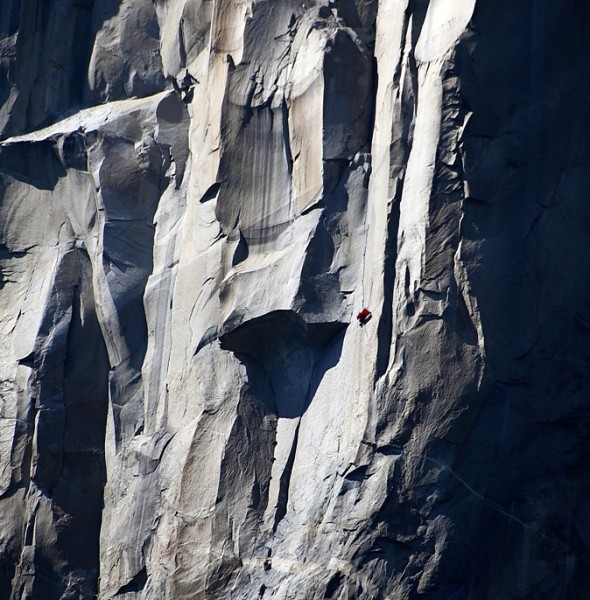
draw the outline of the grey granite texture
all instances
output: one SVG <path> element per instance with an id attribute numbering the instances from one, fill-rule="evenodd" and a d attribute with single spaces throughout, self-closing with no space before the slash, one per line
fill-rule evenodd
<path id="1" fill-rule="evenodd" d="M 0 5 L 0 600 L 271 600 L 584 600 L 590 597 L 590 25 L 590 2 L 573 0 L 1 0 Z M 365 306 L 373 313 L 363 325 L 354 317 Z"/>

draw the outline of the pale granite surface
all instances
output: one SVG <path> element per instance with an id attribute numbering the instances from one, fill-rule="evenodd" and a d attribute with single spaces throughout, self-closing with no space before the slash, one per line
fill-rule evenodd
<path id="1" fill-rule="evenodd" d="M 263 600 L 580 600 L 590 597 L 590 139 L 590 3 L 574 0 L 1 0 L 0 5 L 0 599 Z M 354 317 L 365 306 L 373 313 L 363 326 Z"/>

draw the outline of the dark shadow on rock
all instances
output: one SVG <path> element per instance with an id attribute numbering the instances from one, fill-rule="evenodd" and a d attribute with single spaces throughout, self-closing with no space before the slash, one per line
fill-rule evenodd
<path id="1" fill-rule="evenodd" d="M 262 365 L 270 380 L 274 393 L 277 416 L 285 418 L 298 418 L 305 412 L 326 370 L 338 362 L 342 346 L 343 334 L 339 338 L 339 343 L 331 349 L 330 358 L 327 362 L 328 366 L 318 370 L 316 366 L 326 347 L 347 325 L 340 322 L 307 323 L 294 311 L 285 310 L 272 312 L 228 330 L 220 336 L 221 348 L 240 354 L 249 355 Z"/>
<path id="2" fill-rule="evenodd" d="M 34 0 L 23 2 L 19 0 L 3 0 L 0 12 L 0 36 L 9 44 L 10 54 L 0 67 L 0 105 L 8 98 L 15 87 L 18 91 L 13 106 L 6 121 L 0 124 L 0 129 L 4 128 L 5 136 L 16 135 L 42 127 L 58 120 L 66 113 L 76 111 L 83 105 L 88 94 L 88 73 L 95 37 L 105 22 L 115 16 L 119 11 L 121 0 L 106 0 L 99 2 L 92 0 L 56 0 L 49 2 Z M 15 36 L 16 41 L 10 46 L 10 36 Z M 59 31 L 59 37 L 53 34 Z"/>
<path id="3" fill-rule="evenodd" d="M 64 135 L 58 142 L 59 155 L 65 168 L 72 168 L 81 171 L 88 171 L 88 159 L 86 145 L 85 135 L 79 131 L 75 131 Z"/>
<path id="4" fill-rule="evenodd" d="M 4 173 L 13 177 L 19 181 L 26 183 L 38 189 L 53 190 L 59 178 L 65 175 L 65 170 L 61 164 L 53 144 L 50 140 L 33 143 L 21 142 L 7 145 L 0 148 L 0 173 Z"/>
<path id="5" fill-rule="evenodd" d="M 314 398 L 318 388 L 326 373 L 337 365 L 340 359 L 346 331 L 344 326 L 333 329 L 330 336 L 322 346 L 322 350 L 317 356 L 309 387 L 308 396 L 308 402 L 305 408 L 306 409 Z M 326 333 L 330 330 L 326 327 Z M 344 325 L 339 323 L 338 325 Z"/>
<path id="6" fill-rule="evenodd" d="M 75 573 L 76 582 L 70 581 L 70 590 L 80 592 L 76 597 L 90 597 L 97 592 L 99 567 L 99 541 L 103 504 L 103 489 L 106 482 L 106 471 L 104 443 L 107 417 L 109 361 L 106 347 L 97 317 L 90 261 L 86 253 L 75 251 L 66 255 L 58 267 L 56 296 L 61 298 L 61 304 L 49 306 L 43 320 L 37 354 L 30 355 L 30 365 L 34 371 L 38 396 L 36 404 L 32 478 L 43 497 L 42 508 L 35 514 L 35 531 L 52 531 L 51 535 L 40 536 L 35 542 L 33 597 L 44 598 L 64 597 L 66 578 Z M 55 314 L 65 315 L 59 323 L 55 323 Z"/>
<path id="7" fill-rule="evenodd" d="M 122 595 L 130 593 L 137 593 L 141 592 L 144 588 L 147 581 L 147 572 L 144 566 L 136 575 L 135 575 L 129 583 L 123 586 L 117 591 L 116 596 Z"/>

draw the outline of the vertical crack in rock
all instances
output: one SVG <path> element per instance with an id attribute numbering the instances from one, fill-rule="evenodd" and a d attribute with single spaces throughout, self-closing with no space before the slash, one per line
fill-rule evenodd
<path id="1" fill-rule="evenodd" d="M 287 505 L 289 497 L 289 486 L 291 482 L 291 477 L 297 446 L 299 424 L 295 430 L 292 442 L 292 445 L 285 463 L 284 468 L 279 481 L 276 502 L 276 510 L 274 515 L 274 519 L 272 527 L 275 533 L 278 526 L 287 513 Z"/>

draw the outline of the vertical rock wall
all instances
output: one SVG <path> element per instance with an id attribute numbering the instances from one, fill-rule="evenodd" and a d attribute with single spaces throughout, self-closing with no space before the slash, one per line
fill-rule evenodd
<path id="1" fill-rule="evenodd" d="M 322 2 L 294 0 L 3 0 L 0 11 L 0 598 L 17 599 L 391 599 L 583 599 L 590 593 L 587 449 L 590 360 L 590 143 L 590 8 L 575 0 L 337 0 Z M 365 306 L 373 313 L 362 327 L 354 317 Z"/>

